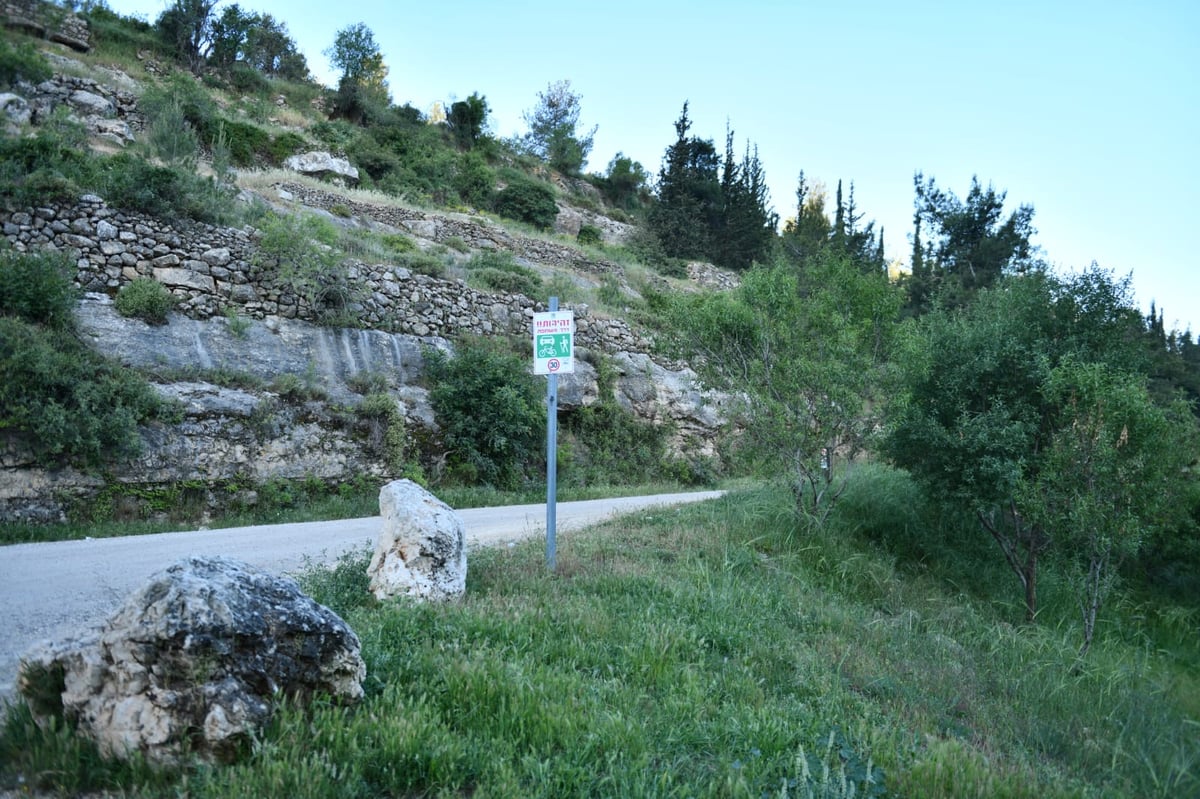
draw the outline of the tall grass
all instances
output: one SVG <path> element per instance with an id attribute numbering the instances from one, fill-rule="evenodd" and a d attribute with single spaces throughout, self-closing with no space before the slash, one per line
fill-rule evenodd
<path id="1" fill-rule="evenodd" d="M 194 796 L 404 796 L 641 797 L 700 796 L 1126 797 L 1195 796 L 1200 789 L 1200 740 L 1196 734 L 1196 640 L 1186 663 L 1158 654 L 1153 640 L 1133 644 L 1116 634 L 1099 640 L 1084 670 L 1072 673 L 1077 646 L 1069 622 L 1016 627 L 1005 604 L 947 580 L 928 565 L 843 527 L 807 533 L 795 525 L 787 493 L 760 489 L 681 509 L 644 511 L 559 540 L 558 573 L 547 573 L 538 544 L 472 551 L 466 597 L 448 604 L 376 603 L 365 591 L 366 553 L 349 557 L 332 570 L 314 569 L 304 579 L 310 593 L 342 614 L 359 634 L 368 665 L 367 698 L 356 708 L 284 708 L 243 763 L 222 769 L 199 767 L 171 774 L 176 794 Z M 86 751 L 13 711 L 0 739 L 0 783 L 76 789 L 118 788 L 130 795 L 160 795 L 163 775 L 96 763 Z M 902 479 L 874 486 L 880 493 L 908 491 Z"/>

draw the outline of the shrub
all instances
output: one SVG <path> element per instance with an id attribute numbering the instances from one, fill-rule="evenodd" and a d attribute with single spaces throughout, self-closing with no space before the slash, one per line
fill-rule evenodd
<path id="1" fill-rule="evenodd" d="M 73 284 L 74 266 L 66 256 L 60 253 L 45 252 L 22 254 L 6 250 L 0 252 L 0 315 L 14 315 L 30 323 L 41 324 L 56 329 L 69 329 L 73 324 L 73 311 L 78 294 Z"/>
<path id="2" fill-rule="evenodd" d="M 169 311 L 174 307 L 176 300 L 166 287 L 152 278 L 140 277 L 127 284 L 118 291 L 115 300 L 116 310 L 123 316 L 141 319 L 149 324 L 161 325 L 166 323 Z"/>
<path id="3" fill-rule="evenodd" d="M 453 187 L 463 202 L 477 208 L 490 208 L 494 199 L 496 179 L 495 173 L 487 165 L 484 159 L 477 153 L 471 152 L 460 159 L 459 166 L 453 180 Z"/>
<path id="4" fill-rule="evenodd" d="M 230 85 L 239 92 L 245 94 L 255 94 L 262 95 L 267 93 L 271 90 L 271 86 L 267 78 L 254 67 L 244 63 L 238 62 L 229 67 L 227 74 Z"/>
<path id="5" fill-rule="evenodd" d="M 404 416 L 396 400 L 390 395 L 381 390 L 366 395 L 358 407 L 358 415 L 366 423 L 368 448 L 373 454 L 382 459 L 391 473 L 415 479 L 421 476 L 419 468 L 410 463 L 408 439 Z"/>
<path id="6" fill-rule="evenodd" d="M 581 227 L 577 235 L 577 240 L 581 245 L 598 246 L 602 244 L 602 237 L 600 229 L 592 225 L 584 224 Z"/>
<path id="7" fill-rule="evenodd" d="M 51 66 L 44 56 L 28 42 L 22 42 L 14 46 L 5 39 L 0 38 L 0 88 L 10 88 L 21 80 L 35 85 L 50 78 L 53 74 Z"/>
<path id="8" fill-rule="evenodd" d="M 74 465 L 85 468 L 98 466 L 109 460 L 138 453 L 140 446 L 137 424 L 162 412 L 164 404 L 144 379 L 86 349 L 75 338 L 13 318 L 0 318 L 0 434 L 16 441 L 29 450 L 38 462 L 47 465 Z"/>
<path id="9" fill-rule="evenodd" d="M 268 148 L 267 155 L 271 163 L 277 165 L 282 164 L 287 158 L 300 152 L 308 147 L 308 142 L 299 134 L 289 131 L 280 134 L 272 139 Z"/>
<path id="10" fill-rule="evenodd" d="M 539 296 L 544 288 L 540 276 L 533 270 L 517 263 L 509 253 L 493 252 L 481 252 L 470 259 L 466 265 L 471 283 L 496 292 L 525 295 L 531 297 Z"/>
<path id="11" fill-rule="evenodd" d="M 338 231 L 328 222 L 315 216 L 272 215 L 263 225 L 263 234 L 253 260 L 257 266 L 273 270 L 280 285 L 304 304 L 322 323 L 341 326 L 353 321 L 348 311 L 359 290 L 351 284 L 349 273 L 338 254 L 332 247 L 338 240 Z"/>
<path id="12" fill-rule="evenodd" d="M 453 358 L 433 349 L 427 352 L 427 373 L 433 385 L 430 396 L 452 471 L 463 482 L 479 481 L 498 488 L 513 489 L 534 476 L 535 471 L 543 465 L 544 414 L 537 385 L 529 370 L 528 359 L 505 351 L 492 339 L 474 339 L 461 341 Z"/>
<path id="13" fill-rule="evenodd" d="M 495 196 L 494 208 L 501 216 L 531 225 L 540 229 L 548 229 L 553 226 L 557 213 L 554 191 L 549 185 L 523 178 L 513 180 Z"/>

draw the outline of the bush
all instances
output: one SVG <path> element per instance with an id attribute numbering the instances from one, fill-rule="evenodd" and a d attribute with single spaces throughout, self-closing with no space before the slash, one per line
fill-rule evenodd
<path id="1" fill-rule="evenodd" d="M 61 330 L 73 327 L 73 311 L 79 294 L 73 285 L 74 265 L 64 254 L 48 252 L 21 254 L 11 251 L 0 251 L 0 315 L 13 315 L 30 322 Z"/>
<path id="2" fill-rule="evenodd" d="M 280 165 L 289 157 L 307 149 L 308 143 L 301 135 L 289 131 L 278 135 L 271 140 L 266 154 L 272 164 Z"/>
<path id="3" fill-rule="evenodd" d="M 577 235 L 577 240 L 581 245 L 598 246 L 602 244 L 602 237 L 600 229 L 592 225 L 584 224 L 581 227 Z"/>
<path id="4" fill-rule="evenodd" d="M 141 319 L 149 324 L 161 325 L 166 323 L 168 314 L 175 304 L 176 300 L 166 287 L 152 278 L 140 277 L 127 284 L 118 291 L 115 300 L 116 310 L 123 316 Z"/>
<path id="5" fill-rule="evenodd" d="M 554 190 L 546 184 L 523 178 L 514 178 L 506 187 L 497 194 L 494 205 L 495 211 L 504 217 L 528 224 L 540 229 L 548 229 L 552 227 L 557 216 L 557 209 Z"/>
<path id="6" fill-rule="evenodd" d="M 487 165 L 484 159 L 477 153 L 472 152 L 462 158 L 453 180 L 453 187 L 463 202 L 477 208 L 490 208 L 494 199 L 496 179 L 495 173 Z"/>
<path id="7" fill-rule="evenodd" d="M 332 224 L 316 216 L 275 215 L 263 223 L 263 234 L 253 260 L 257 266 L 273 270 L 279 285 L 294 296 L 322 323 L 339 326 L 351 326 L 350 307 L 361 289 L 351 283 L 349 274 L 339 255 L 332 247 L 338 240 L 338 231 Z"/>
<path id="8" fill-rule="evenodd" d="M 35 85 L 52 77 L 52 68 L 44 56 L 28 42 L 22 42 L 13 47 L 6 39 L 0 38 L 0 88 L 10 88 L 21 80 Z"/>
<path id="9" fill-rule="evenodd" d="M 523 294 L 529 297 L 536 297 L 543 293 L 544 287 L 540 276 L 533 270 L 517 263 L 509 253 L 493 252 L 481 252 L 469 260 L 466 265 L 471 283 L 496 292 L 514 294 Z"/>
<path id="10" fill-rule="evenodd" d="M 139 452 L 140 442 L 137 425 L 161 412 L 165 406 L 146 381 L 134 373 L 104 359 L 84 347 L 75 338 L 13 318 L 0 318 L 0 434 L 21 444 L 43 465 L 74 465 L 85 468 L 98 466 L 110 460 Z"/>
<path id="11" fill-rule="evenodd" d="M 433 385 L 430 396 L 451 469 L 462 482 L 478 482 L 504 489 L 514 489 L 535 476 L 537 470 L 544 467 L 544 415 L 537 384 L 530 372 L 528 359 L 505 351 L 494 341 L 486 339 L 461 341 L 453 359 L 434 349 L 427 352 L 427 373 Z"/>

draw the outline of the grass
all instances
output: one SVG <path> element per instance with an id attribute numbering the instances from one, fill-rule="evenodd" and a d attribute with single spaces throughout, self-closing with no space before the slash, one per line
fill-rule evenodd
<path id="1" fill-rule="evenodd" d="M 756 489 L 711 502 L 627 516 L 560 540 L 558 573 L 548 574 L 537 542 L 472 552 L 466 597 L 447 604 L 375 603 L 365 591 L 366 552 L 348 557 L 332 570 L 312 569 L 303 579 L 308 592 L 343 615 L 359 635 L 368 665 L 367 696 L 358 707 L 284 708 L 240 765 L 161 772 L 104 764 L 60 728 L 43 730 L 14 708 L 0 738 L 0 786 L 23 785 L 70 791 L 116 789 L 129 796 L 572 796 L 671 797 L 882 796 L 940 797 L 1194 797 L 1200 789 L 1197 640 L 1186 637 L 1187 659 L 1162 656 L 1158 640 L 1126 635 L 1136 622 L 1119 612 L 1082 671 L 1072 673 L 1079 632 L 1071 620 L 1016 627 L 1011 610 L 996 597 L 970 595 L 915 563 L 898 558 L 863 536 L 832 528 L 814 534 L 795 526 L 786 493 Z M 1004 565 L 990 560 L 975 565 L 983 577 Z"/>

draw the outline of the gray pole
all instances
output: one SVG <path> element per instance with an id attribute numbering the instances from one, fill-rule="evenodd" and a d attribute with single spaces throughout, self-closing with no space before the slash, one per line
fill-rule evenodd
<path id="1" fill-rule="evenodd" d="M 558 376 L 555 372 L 548 375 L 547 414 L 547 499 L 546 522 L 546 557 L 548 569 L 553 573 L 556 568 L 556 505 L 557 461 L 557 398 Z M 549 299 L 549 310 L 553 312 L 558 310 L 558 298 L 552 295 Z"/>

